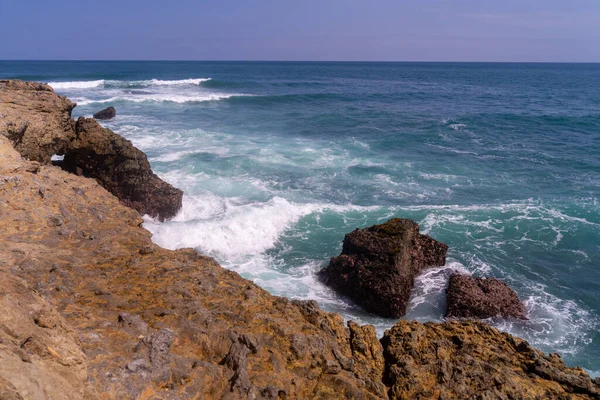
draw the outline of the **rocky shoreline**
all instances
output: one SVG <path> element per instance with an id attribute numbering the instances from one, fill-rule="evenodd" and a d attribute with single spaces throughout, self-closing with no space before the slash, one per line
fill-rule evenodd
<path id="1" fill-rule="evenodd" d="M 321 311 L 315 302 L 290 300 L 274 296 L 192 249 L 166 250 L 154 245 L 140 218 L 147 201 L 157 217 L 167 218 L 177 212 L 179 192 L 154 180 L 146 158 L 126 140 L 88 119 L 72 120 L 70 113 L 75 105 L 45 85 L 15 81 L 0 81 L 0 278 L 0 399 L 239 399 L 327 399 L 482 398 L 493 399 L 600 398 L 600 387 L 582 369 L 565 367 L 558 355 L 544 355 L 522 340 L 478 322 L 467 321 L 438 324 L 400 321 L 378 341 L 373 327 L 344 322 L 339 315 Z M 64 154 L 68 168 L 50 165 L 53 154 Z M 136 180 L 119 179 L 132 172 L 141 174 Z M 143 194 L 130 186 L 145 182 Z M 114 188 L 129 187 L 130 192 Z"/>

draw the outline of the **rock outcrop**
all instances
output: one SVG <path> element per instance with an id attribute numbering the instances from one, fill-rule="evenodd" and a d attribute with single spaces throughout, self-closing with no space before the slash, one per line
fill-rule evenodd
<path id="1" fill-rule="evenodd" d="M 494 278 L 487 278 L 475 277 L 455 273 L 450 276 L 449 285 L 446 291 L 447 303 L 446 317 L 456 318 L 477 319 L 485 319 L 500 316 L 508 318 L 526 319 L 524 306 L 520 301 L 516 293 L 502 281 Z"/>
<path id="2" fill-rule="evenodd" d="M 23 160 L 4 137 L 0 138 L 0 270 L 25 280 L 55 308 L 80 338 L 82 354 L 86 356 L 79 365 L 69 365 L 70 372 L 56 372 L 64 376 L 73 376 L 72 383 L 80 394 L 86 365 L 87 380 L 101 398 L 127 399 L 142 398 L 186 399 L 199 398 L 360 398 L 369 399 L 386 398 L 386 389 L 381 380 L 383 371 L 382 351 L 372 327 L 346 326 L 340 315 L 322 312 L 314 302 L 293 301 L 274 296 L 191 249 L 171 251 L 154 246 L 137 212 L 125 206 L 93 180 L 68 173 L 56 167 Z M 11 390 L 20 390 L 10 370 L 3 370 L 0 364 L 0 382 Z M 23 369 L 19 380 L 53 379 L 36 371 Z M 47 344 L 62 357 L 76 357 L 53 342 Z M 23 346 L 23 357 L 36 358 L 35 347 Z M 27 335 L 19 332 L 16 346 Z M 22 296 L 14 290 L 5 296 Z M 0 357 L 9 352 L 0 346 Z M 45 357 L 51 358 L 53 353 L 46 349 Z"/>
<path id="3" fill-rule="evenodd" d="M 448 322 L 441 324 L 400 321 L 391 329 L 387 331 L 381 341 L 384 349 L 385 367 L 384 381 L 390 388 L 389 395 L 391 399 L 578 399 L 600 399 L 600 389 L 582 369 L 565 367 L 559 356 L 555 354 L 547 356 L 530 346 L 527 342 L 479 322 Z"/>
<path id="4" fill-rule="evenodd" d="M 75 136 L 74 121 L 71 117 L 71 113 L 76 104 L 64 97 L 56 95 L 51 87 L 43 83 L 29 82 L 14 80 L 0 80 L 0 134 L 6 136 L 12 143 L 15 149 L 26 159 L 50 165 L 52 154 L 64 154 L 70 142 Z"/>
<path id="5" fill-rule="evenodd" d="M 169 251 L 153 245 L 138 213 L 123 204 L 95 181 L 41 162 L 24 160 L 13 148 L 14 142 L 0 134 L 0 378 L 0 399 L 318 399 L 489 398 L 555 398 L 598 399 L 598 387 L 581 369 L 565 367 L 557 355 L 545 356 L 523 341 L 477 322 L 426 324 L 401 321 L 378 342 L 374 327 L 344 322 L 339 315 L 321 311 L 314 301 L 293 301 L 270 294 L 192 249 Z M 428 265 L 429 259 L 440 260 L 440 252 L 421 249 L 414 257 L 417 266 Z M 384 228 L 392 238 L 398 234 L 395 223 Z M 416 242 L 427 248 L 439 247 L 420 237 Z M 374 244 L 390 240 L 373 238 Z M 5 103 L 0 103 L 0 114 L 4 114 Z"/>
<path id="6" fill-rule="evenodd" d="M 50 86 L 39 83 L 16 81 L 0 81 L 0 134 L 6 136 L 12 143 L 14 147 L 24 158 L 44 164 L 51 164 L 52 155 L 65 155 L 61 166 L 70 172 L 96 179 L 100 184 L 120 199 L 122 203 L 135 209 L 139 212 L 163 220 L 173 217 L 181 209 L 183 192 L 163 181 L 153 173 L 145 154 L 133 146 L 131 142 L 107 129 L 102 128 L 94 119 L 79 118 L 76 122 L 71 117 L 71 113 L 76 104 L 61 96 L 56 95 Z"/>
<path id="7" fill-rule="evenodd" d="M 131 142 L 107 129 L 103 128 L 93 119 L 81 117 L 77 120 L 75 127 L 76 134 L 66 153 L 61 167 L 70 172 L 96 179 L 102 186 L 120 199 L 122 203 L 137 210 L 142 215 L 147 214 L 162 220 L 172 218 L 180 210 L 182 203 L 182 191 L 163 181 L 152 172 L 150 165 L 145 154 L 133 146 Z"/>
<path id="8" fill-rule="evenodd" d="M 319 272 L 323 282 L 351 298 L 368 311 L 386 317 L 398 318 L 405 314 L 415 277 L 425 268 L 444 265 L 448 246 L 420 233 L 418 224 L 411 220 L 395 218 L 383 224 L 353 231 L 345 236 L 341 255 L 332 258 L 328 266 Z"/>
<path id="9" fill-rule="evenodd" d="M 106 120 L 114 118 L 116 116 L 116 112 L 115 108 L 111 106 L 104 109 L 92 115 L 96 119 L 102 120 Z"/>

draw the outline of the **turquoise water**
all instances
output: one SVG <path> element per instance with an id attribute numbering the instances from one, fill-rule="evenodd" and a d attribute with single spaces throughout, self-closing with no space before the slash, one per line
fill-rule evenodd
<path id="1" fill-rule="evenodd" d="M 417 280 L 406 319 L 442 321 L 444 310 L 444 287 L 451 270 L 506 279 L 526 304 L 529 321 L 491 321 L 493 325 L 522 337 L 547 352 L 559 352 L 569 365 L 581 365 L 595 375 L 600 374 L 600 99 L 600 64 L 330 63 L 108 62 L 0 62 L 0 76 L 51 82 L 56 91 L 78 102 L 73 115 L 89 115 L 109 105 L 117 107 L 117 119 L 103 124 L 131 140 L 147 154 L 157 174 L 185 191 L 183 211 L 172 221 L 163 223 L 145 219 L 156 243 L 169 248 L 194 247 L 218 259 L 222 263 L 275 294 L 318 301 L 324 309 L 341 313 L 344 317 L 375 325 L 380 335 L 396 321 L 370 316 L 317 281 L 314 274 L 340 251 L 344 233 L 394 217 L 409 217 L 419 222 L 422 230 L 450 246 L 447 266 L 430 270 Z"/>

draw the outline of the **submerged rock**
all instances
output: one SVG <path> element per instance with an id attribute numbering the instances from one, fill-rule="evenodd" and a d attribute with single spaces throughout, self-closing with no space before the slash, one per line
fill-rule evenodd
<path id="1" fill-rule="evenodd" d="M 104 109 L 92 115 L 95 119 L 104 120 L 111 119 L 115 117 L 116 116 L 116 112 L 115 108 L 111 106 Z"/>
<path id="2" fill-rule="evenodd" d="M 527 319 L 525 315 L 525 308 L 514 291 L 503 282 L 494 278 L 483 278 L 479 277 L 475 278 L 471 276 L 454 273 L 450 276 L 448 289 L 446 289 L 447 303 L 446 317 L 478 319 L 484 319 L 499 316 L 507 318 Z"/>
<path id="3" fill-rule="evenodd" d="M 341 255 L 332 258 L 328 266 L 319 272 L 321 279 L 328 285 L 351 298 L 368 311 L 385 317 L 398 318 L 405 314 L 411 290 L 414 284 L 414 279 L 424 268 L 444 265 L 448 246 L 420 233 L 418 224 L 411 220 L 395 218 L 383 224 L 353 231 L 345 236 Z"/>
<path id="4" fill-rule="evenodd" d="M 527 342 L 479 322 L 447 322 L 442 324 L 399 321 L 393 328 L 387 331 L 381 340 L 385 362 L 384 383 L 390 387 L 389 394 L 390 399 L 596 399 L 600 398 L 600 389 L 583 369 L 566 367 L 557 354 L 546 355 L 530 346 Z"/>

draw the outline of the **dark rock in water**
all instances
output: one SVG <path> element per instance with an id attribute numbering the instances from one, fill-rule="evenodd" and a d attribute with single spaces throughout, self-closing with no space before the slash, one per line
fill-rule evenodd
<path id="1" fill-rule="evenodd" d="M 515 292 L 503 282 L 494 278 L 475 278 L 471 276 L 454 273 L 450 277 L 448 290 L 446 290 L 447 298 L 447 306 L 446 317 L 478 319 L 484 319 L 497 316 L 518 318 L 519 319 L 526 319 L 524 307 Z"/>
<path id="2" fill-rule="evenodd" d="M 395 218 L 383 224 L 356 230 L 345 236 L 341 256 L 331 258 L 329 266 L 319 272 L 321 279 L 328 285 L 353 299 L 367 310 L 381 316 L 398 318 L 404 315 L 415 277 L 425 268 L 444 265 L 448 246 L 420 233 L 418 224 L 411 220 Z"/>
<path id="3" fill-rule="evenodd" d="M 560 358 L 554 354 L 546 355 L 530 346 L 527 342 L 482 323 L 474 321 L 449 321 L 442 324 L 399 321 L 394 327 L 387 331 L 381 341 L 385 363 L 383 381 L 389 388 L 389 399 L 600 399 L 600 391 L 586 372 L 581 369 L 566 367 Z"/>
<path id="4" fill-rule="evenodd" d="M 116 112 L 115 108 L 111 106 L 104 109 L 92 115 L 96 119 L 104 120 L 113 118 L 116 116 Z"/>
<path id="5" fill-rule="evenodd" d="M 107 129 L 103 128 L 93 119 L 81 117 L 77 120 L 75 128 L 76 136 L 65 155 L 62 168 L 76 174 L 94 178 L 105 188 L 120 199 L 122 203 L 135 209 L 141 213 L 164 220 L 172 217 L 181 209 L 183 192 L 163 181 L 152 172 L 150 165 L 145 154 L 133 146 L 131 142 Z"/>

